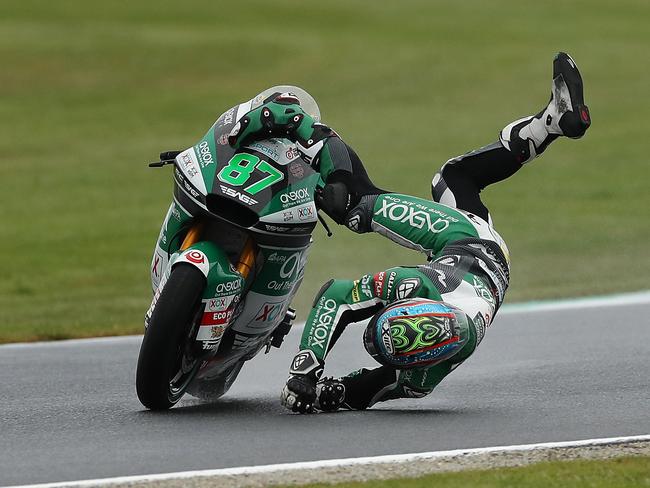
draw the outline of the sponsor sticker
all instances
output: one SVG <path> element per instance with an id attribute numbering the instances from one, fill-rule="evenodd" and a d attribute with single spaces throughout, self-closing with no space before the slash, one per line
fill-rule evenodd
<path id="1" fill-rule="evenodd" d="M 223 120 L 222 124 L 225 125 L 231 124 L 233 121 L 236 107 L 234 107 L 225 112 L 223 116 Z"/>
<path id="2" fill-rule="evenodd" d="M 271 295 L 276 294 L 283 294 L 286 292 L 291 291 L 297 279 L 301 274 L 306 258 L 306 254 L 305 250 L 299 250 L 294 252 L 290 251 L 286 252 L 272 252 L 266 258 L 264 270 L 265 275 L 269 281 L 263 280 L 266 291 L 272 292 Z"/>
<path id="3" fill-rule="evenodd" d="M 394 286 L 397 273 L 393 271 L 389 273 L 387 282 L 386 293 L 386 297 L 390 297 L 392 291 Z"/>
<path id="4" fill-rule="evenodd" d="M 298 213 L 298 217 L 300 221 L 309 220 L 313 220 L 314 216 L 314 208 L 309 206 L 297 209 Z"/>
<path id="5" fill-rule="evenodd" d="M 394 346 L 391 333 L 390 326 L 390 321 L 384 321 L 381 328 L 381 337 L 382 343 L 388 353 L 392 355 L 394 352 Z"/>
<path id="6" fill-rule="evenodd" d="M 294 284 L 294 280 L 271 280 L 267 285 L 267 289 L 271 291 L 280 292 L 286 292 L 291 290 Z"/>
<path id="7" fill-rule="evenodd" d="M 304 168 L 302 164 L 298 162 L 290 163 L 289 170 L 290 174 L 296 178 L 300 179 L 304 177 Z M 296 148 L 292 147 L 286 151 L 286 155 L 287 159 L 292 160 L 298 158 L 299 154 Z"/>
<path id="8" fill-rule="evenodd" d="M 241 279 L 236 279 L 231 281 L 217 284 L 215 289 L 216 293 L 222 294 L 225 293 L 239 292 L 241 285 Z"/>
<path id="9" fill-rule="evenodd" d="M 374 275 L 373 280 L 374 280 L 374 284 L 375 296 L 380 297 L 382 296 L 382 292 L 384 291 L 384 286 L 386 274 L 384 271 L 383 271 Z"/>
<path id="10" fill-rule="evenodd" d="M 311 201 L 311 196 L 309 191 L 305 188 L 299 188 L 301 189 L 294 190 L 284 193 L 280 195 L 280 199 L 281 203 L 285 206 L 293 206 Z"/>
<path id="11" fill-rule="evenodd" d="M 182 152 L 176 157 L 175 174 L 179 185 L 195 199 L 199 198 L 199 195 L 205 195 L 206 191 L 205 183 L 201 174 L 201 169 L 205 164 L 200 159 L 199 146 L 197 145 Z M 208 148 L 208 156 L 211 157 Z"/>
<path id="12" fill-rule="evenodd" d="M 185 191 L 193 198 L 197 200 L 200 196 L 199 192 L 191 185 L 187 181 L 184 175 L 180 171 L 176 166 L 175 171 L 175 175 L 178 181 Z"/>
<path id="13" fill-rule="evenodd" d="M 229 303 L 229 298 L 232 298 L 232 296 L 228 297 L 223 297 L 211 299 L 207 301 L 206 306 L 206 311 L 220 311 L 224 310 L 228 307 Z"/>
<path id="14" fill-rule="evenodd" d="M 172 216 L 178 221 L 180 222 L 182 219 L 181 213 L 180 212 L 176 206 L 177 205 L 173 205 L 171 211 Z"/>
<path id="15" fill-rule="evenodd" d="M 385 196 L 381 201 L 381 208 L 375 214 L 375 216 L 380 216 L 396 222 L 405 223 L 414 228 L 420 229 L 424 228 L 432 233 L 438 233 L 442 232 L 448 228 L 451 222 L 458 222 L 458 219 L 448 215 L 440 210 L 435 208 L 431 208 L 416 202 L 408 201 L 404 201 L 395 197 Z"/>
<path id="16" fill-rule="evenodd" d="M 283 302 L 278 303 L 274 303 L 266 302 L 262 306 L 258 311 L 255 318 L 255 322 L 274 322 L 278 318 L 282 311 L 283 307 Z"/>
<path id="17" fill-rule="evenodd" d="M 337 307 L 337 304 L 335 300 L 330 298 L 321 297 L 317 309 L 313 324 L 309 333 L 308 342 L 309 346 L 314 347 L 318 347 L 325 351 L 333 324 L 332 324 Z"/>
<path id="18" fill-rule="evenodd" d="M 201 325 L 197 334 L 196 340 L 203 341 L 203 349 L 213 349 L 217 347 L 226 329 L 226 325 Z"/>
<path id="19" fill-rule="evenodd" d="M 190 249 L 183 252 L 174 263 L 187 262 L 197 267 L 207 278 L 210 268 L 209 262 L 207 256 L 201 251 L 194 249 Z"/>
<path id="20" fill-rule="evenodd" d="M 220 188 L 223 193 L 228 196 L 235 198 L 244 203 L 248 205 L 254 205 L 258 203 L 258 201 L 254 199 L 249 196 L 231 188 L 220 184 Z"/>
<path id="21" fill-rule="evenodd" d="M 196 264 L 202 264 L 206 262 L 206 258 L 205 254 L 201 252 L 196 250 L 192 250 L 185 254 L 185 258 L 190 262 Z"/>
<path id="22" fill-rule="evenodd" d="M 217 339 L 221 338 L 225 330 L 225 327 L 217 326 L 212 326 L 210 329 L 211 339 Z"/>
<path id="23" fill-rule="evenodd" d="M 272 252 L 266 259 L 268 262 L 283 263 L 286 261 L 287 257 L 286 255 L 279 254 L 275 252 Z"/>
<path id="24" fill-rule="evenodd" d="M 160 267 L 161 269 L 162 256 L 156 251 L 153 261 L 152 266 L 152 273 L 155 278 L 160 278 L 161 271 Z"/>
<path id="25" fill-rule="evenodd" d="M 204 312 L 201 321 L 200 326 L 204 326 L 227 325 L 231 318 L 233 314 L 233 310 L 226 310 L 219 312 Z"/>
<path id="26" fill-rule="evenodd" d="M 353 286 L 351 294 L 352 302 L 356 303 L 360 301 L 360 296 L 359 283 L 358 279 L 353 282 Z"/>
<path id="27" fill-rule="evenodd" d="M 275 161 L 279 160 L 279 154 L 275 148 L 269 144 L 257 142 L 252 142 L 254 143 L 249 144 L 249 147 L 258 151 L 264 154 L 269 157 Z"/>
<path id="28" fill-rule="evenodd" d="M 204 168 L 209 165 L 214 163 L 214 161 L 207 141 L 202 141 L 196 147 L 196 151 L 198 154 L 201 167 Z"/>
<path id="29" fill-rule="evenodd" d="M 205 304 L 205 312 L 214 312 L 223 311 L 227 309 L 232 303 L 232 305 L 236 304 L 239 300 L 239 295 L 226 295 L 228 296 L 217 297 L 209 299 L 203 301 Z"/>
<path id="30" fill-rule="evenodd" d="M 282 233 L 286 232 L 291 229 L 284 227 L 283 227 L 275 225 L 265 224 L 265 229 L 270 232 Z"/>
<path id="31" fill-rule="evenodd" d="M 360 284 L 360 290 L 363 295 L 368 298 L 372 298 L 373 296 L 373 291 L 371 286 L 370 283 L 372 280 L 372 276 L 370 275 L 366 275 L 361 279 Z"/>

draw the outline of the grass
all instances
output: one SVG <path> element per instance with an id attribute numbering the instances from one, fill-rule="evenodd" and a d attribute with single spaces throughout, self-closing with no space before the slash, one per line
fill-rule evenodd
<path id="1" fill-rule="evenodd" d="M 430 177 L 447 158 L 495 140 L 499 129 L 514 118 L 537 111 L 547 102 L 552 54 L 565 49 L 578 61 L 586 81 L 586 96 L 595 122 L 583 141 L 557 141 L 542 158 L 507 181 L 484 191 L 498 229 L 509 243 L 514 265 L 509 301 L 598 294 L 647 288 L 650 260 L 646 256 L 650 232 L 646 125 L 650 99 L 642 95 L 650 84 L 650 66 L 644 60 L 650 47 L 650 5 L 644 0 L 552 2 L 463 1 L 348 2 L 335 0 L 326 3 L 175 1 L 109 2 L 6 0 L 0 4 L 0 174 L 3 222 L 0 228 L 0 342 L 140 332 L 149 297 L 149 258 L 171 195 L 171 172 L 145 167 L 162 150 L 192 146 L 223 110 L 273 84 L 290 83 L 306 87 L 319 101 L 324 118 L 358 151 L 379 186 L 427 197 Z M 303 316 L 319 286 L 333 275 L 351 278 L 398 264 L 421 263 L 422 256 L 399 248 L 377 236 L 359 236 L 338 228 L 330 241 L 318 229 L 305 280 L 295 303 Z"/>
<path id="2" fill-rule="evenodd" d="M 471 470 L 453 473 L 439 473 L 416 478 L 334 484 L 319 484 L 301 485 L 305 488 L 363 488 L 367 487 L 378 488 L 454 488 L 461 487 L 484 488 L 635 488 L 650 487 L 650 457 L 624 457 L 608 460 L 576 461 L 565 461 L 545 462 L 523 467 L 482 470 Z"/>

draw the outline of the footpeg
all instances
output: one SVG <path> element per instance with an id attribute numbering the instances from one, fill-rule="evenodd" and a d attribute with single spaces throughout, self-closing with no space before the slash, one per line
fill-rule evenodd
<path id="1" fill-rule="evenodd" d="M 284 318 L 280 324 L 276 328 L 271 335 L 270 340 L 266 345 L 265 353 L 268 353 L 270 351 L 271 347 L 280 348 L 283 342 L 285 337 L 290 331 L 292 326 L 292 322 L 296 319 L 296 312 L 294 308 L 289 308 L 286 313 Z"/>

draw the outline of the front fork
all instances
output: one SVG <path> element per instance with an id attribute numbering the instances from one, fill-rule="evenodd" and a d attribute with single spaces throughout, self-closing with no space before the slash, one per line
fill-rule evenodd
<path id="1" fill-rule="evenodd" d="M 151 274 L 154 297 L 150 308 L 145 317 L 145 328 L 165 282 L 174 266 L 182 262 L 192 265 L 201 271 L 206 278 L 206 286 L 202 300 L 202 312 L 196 337 L 204 350 L 216 351 L 226 329 L 233 319 L 238 305 L 243 296 L 250 273 L 255 268 L 258 249 L 253 239 L 249 236 L 246 240 L 235 266 L 231 265 L 229 258 L 221 248 L 212 242 L 199 240 L 203 237 L 206 222 L 201 219 L 195 219 L 173 200 L 163 224 L 152 260 Z M 295 314 L 291 308 L 281 325 L 276 330 L 270 339 L 272 345 L 279 347 L 290 326 Z M 185 233 L 181 243 L 180 237 Z"/>
<path id="2" fill-rule="evenodd" d="M 158 289 L 167 269 L 175 254 L 185 251 L 199 242 L 205 223 L 200 219 L 192 223 L 193 216 L 184 209 L 174 200 L 170 207 L 163 223 L 151 263 L 151 276 L 152 288 L 154 292 Z M 249 237 L 246 241 L 237 264 L 236 269 L 245 281 L 254 266 L 257 253 L 257 248 L 253 240 Z M 178 243 L 178 236 L 183 234 L 184 227 L 191 225 L 179 247 Z"/>
<path id="3" fill-rule="evenodd" d="M 181 259 L 195 252 L 204 252 L 210 264 L 210 268 L 206 276 L 208 280 L 206 290 L 204 294 L 204 311 L 196 338 L 203 343 L 203 349 L 216 350 L 226 329 L 235 317 L 233 315 L 245 291 L 245 285 L 251 272 L 255 268 L 258 249 L 253 239 L 249 236 L 246 240 L 235 267 L 229 266 L 228 271 L 220 265 L 229 260 L 218 247 L 213 244 L 199 241 L 203 227 L 202 222 L 197 222 L 188 232 L 181 246 Z M 293 321 L 296 317 L 295 310 L 290 308 L 282 321 L 271 334 L 267 341 L 266 353 L 272 346 L 279 348 L 290 329 Z M 232 273 L 236 273 L 240 280 L 240 284 L 236 291 L 224 297 L 220 287 L 230 288 Z M 211 295 L 216 292 L 215 297 Z"/>
<path id="4" fill-rule="evenodd" d="M 236 266 L 232 265 L 226 253 L 215 243 L 208 241 L 201 241 L 205 224 L 200 219 L 192 224 L 185 237 L 178 252 L 177 257 L 172 259 L 170 269 L 182 262 L 193 265 L 203 273 L 206 278 L 206 286 L 202 300 L 202 311 L 196 335 L 196 341 L 200 342 L 204 351 L 216 351 L 227 328 L 234 318 L 235 313 L 244 294 L 246 281 L 255 265 L 257 249 L 253 239 L 247 237 Z"/>

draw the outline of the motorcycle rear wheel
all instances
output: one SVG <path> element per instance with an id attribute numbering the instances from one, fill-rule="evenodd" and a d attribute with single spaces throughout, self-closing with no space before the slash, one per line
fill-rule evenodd
<path id="1" fill-rule="evenodd" d="M 139 400 L 147 408 L 153 410 L 163 410 L 168 409 L 178 402 L 195 376 L 202 361 L 191 353 L 194 332 L 201 313 L 201 299 L 206 282 L 205 276 L 192 265 L 181 263 L 174 267 L 156 303 L 143 339 L 139 354 L 136 375 L 136 389 Z"/>

